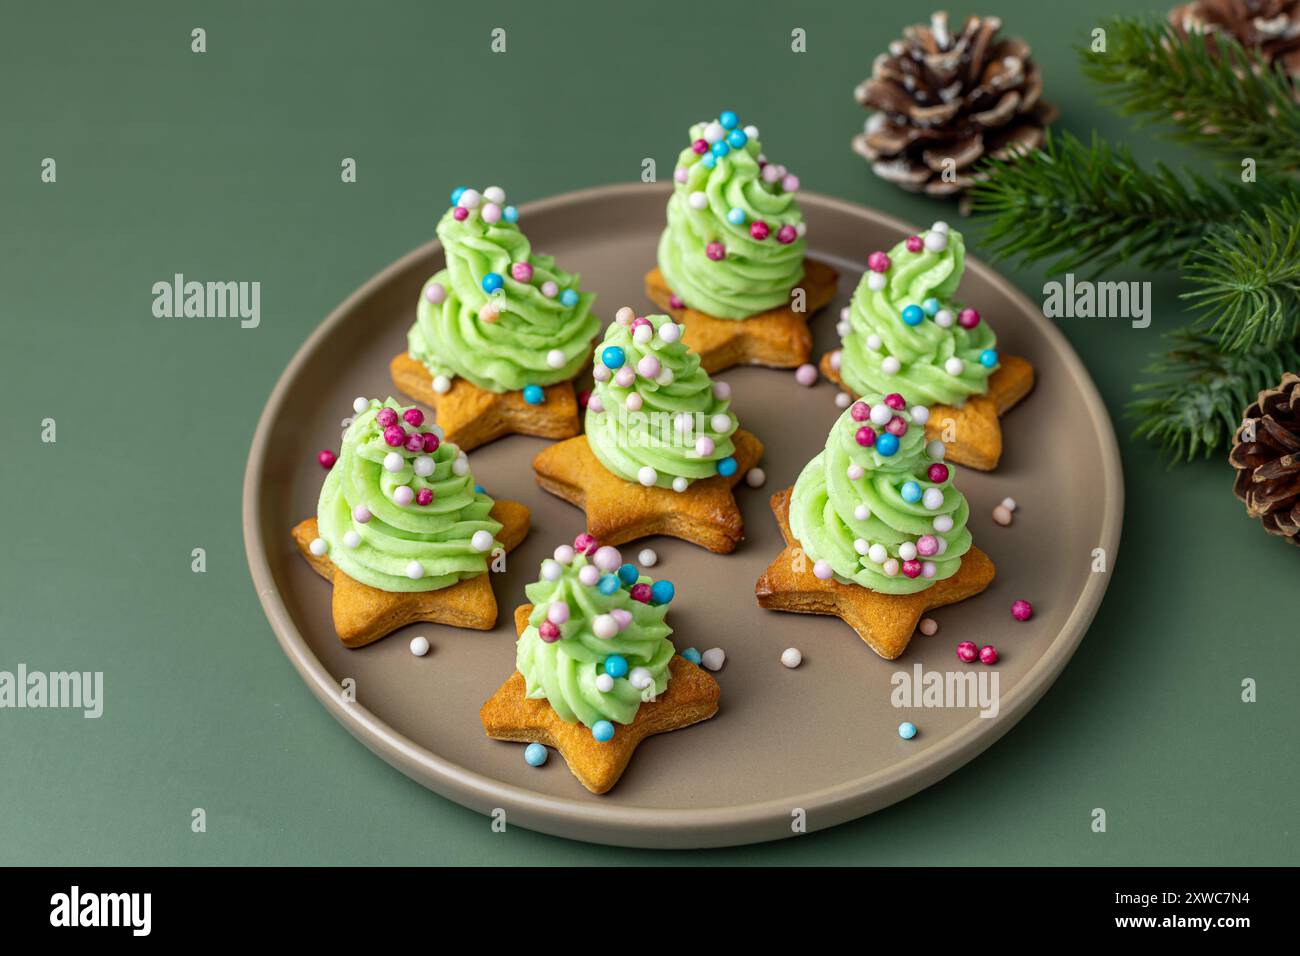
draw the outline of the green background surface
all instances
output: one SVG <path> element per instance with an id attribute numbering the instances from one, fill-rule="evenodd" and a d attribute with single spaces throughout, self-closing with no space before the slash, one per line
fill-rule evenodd
<path id="1" fill-rule="evenodd" d="M 925 223 L 955 212 L 877 181 L 847 144 L 866 116 L 851 95 L 876 53 L 929 10 L 920 4 L 751 2 L 642 4 L 192 3 L 7 5 L 0 37 L 0 302 L 2 530 L 0 668 L 104 670 L 108 706 L 97 722 L 68 711 L 0 711 L 0 862 L 39 864 L 682 863 L 682 854 L 591 847 L 518 829 L 494 835 L 487 819 L 433 795 L 368 753 L 318 705 L 278 648 L 251 586 L 240 529 L 241 479 L 253 427 L 274 381 L 309 332 L 350 290 L 430 236 L 451 185 L 502 182 L 519 202 L 598 184 L 636 180 L 644 156 L 670 169 L 690 121 L 728 107 L 753 120 L 807 187 Z M 1126 533 L 1107 598 L 1076 658 L 1030 715 L 984 755 L 932 788 L 868 819 L 775 844 L 693 854 L 694 861 L 741 863 L 1173 864 L 1296 863 L 1296 552 L 1246 518 L 1221 457 L 1170 472 L 1120 417 L 1137 372 L 1181 314 L 1176 276 L 1158 276 L 1152 328 L 1114 320 L 1061 319 L 1118 425 L 1127 483 Z M 1065 128 L 1131 142 L 1143 158 L 1196 159 L 1107 113 L 1079 74 L 1073 49 L 1103 15 L 1134 9 L 1135 3 L 1001 0 L 992 11 L 1032 44 Z M 153 319 L 151 285 L 178 272 L 200 279 L 261 280 L 263 324 Z M 1033 300 L 1041 300 L 1041 271 L 1008 271 Z M 489 53 L 489 30 L 507 28 L 508 53 Z M 342 157 L 358 159 L 359 182 L 340 183 Z M 1259 703 L 1240 702 L 1242 678 L 1259 680 Z M 40 421 L 58 420 L 58 444 L 40 443 Z M 791 28 L 807 30 L 808 53 L 789 52 Z M 207 548 L 208 573 L 191 573 L 190 550 Z M 57 159 L 58 183 L 40 183 L 42 158 Z M 207 29 L 208 53 L 191 53 L 190 30 Z M 192 807 L 207 809 L 208 832 L 190 832 Z M 1108 833 L 1090 832 L 1092 808 L 1106 808 Z M 1046 456 L 1071 437 L 1039 435 Z"/>

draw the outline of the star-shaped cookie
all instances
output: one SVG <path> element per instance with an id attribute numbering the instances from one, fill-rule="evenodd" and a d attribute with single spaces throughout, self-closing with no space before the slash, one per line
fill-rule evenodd
<path id="1" fill-rule="evenodd" d="M 945 439 L 945 429 L 951 428 L 952 441 L 945 441 L 945 457 L 952 461 L 978 470 L 989 471 L 997 467 L 1002 450 L 1001 416 L 1025 397 L 1034 385 L 1036 375 L 1028 360 L 1015 356 L 1001 356 L 999 368 L 988 378 L 988 389 L 985 394 L 972 396 L 959 408 L 941 404 L 930 406 L 930 416 L 926 426 L 926 436 L 928 440 Z M 825 377 L 855 398 L 859 397 L 843 382 L 838 369 L 831 363 L 832 352 L 822 356 L 819 368 Z"/>
<path id="2" fill-rule="evenodd" d="M 717 713 L 721 688 L 710 674 L 676 654 L 669 662 L 670 678 L 665 692 L 655 700 L 642 702 L 631 725 L 618 725 L 613 739 L 605 742 L 597 741 L 585 724 L 564 722 L 545 699 L 530 699 L 525 696 L 525 680 L 517 670 L 484 704 L 479 714 L 488 737 L 524 743 L 537 742 L 559 750 L 575 777 L 591 792 L 601 794 L 610 790 L 622 775 L 636 747 L 649 736 L 675 730 L 706 720 Z M 533 605 L 523 605 L 515 610 L 515 624 L 519 635 L 526 629 Z"/>
<path id="3" fill-rule="evenodd" d="M 672 295 L 658 267 L 645 276 L 646 296 L 685 327 L 683 341 L 701 357 L 701 365 L 710 374 L 737 365 L 759 365 L 783 368 L 797 367 L 808 362 L 812 347 L 812 337 L 808 325 L 809 318 L 833 299 L 837 291 L 838 275 L 831 266 L 813 259 L 805 259 L 805 276 L 795 288 L 805 291 L 804 311 L 796 312 L 784 305 L 741 320 L 717 318 L 687 307 L 673 308 Z"/>
<path id="4" fill-rule="evenodd" d="M 308 547 L 318 535 L 317 519 L 313 517 L 299 523 L 291 532 L 299 549 L 315 571 L 333 584 L 332 610 L 336 632 L 344 645 L 353 648 L 365 646 L 408 624 L 425 622 L 487 631 L 496 625 L 497 604 L 489 579 L 491 572 L 466 579 L 446 588 L 417 592 L 386 592 L 357 581 L 338 569 L 327 555 L 315 556 Z M 507 551 L 517 548 L 529 531 L 530 510 L 519 502 L 496 500 L 490 516 L 504 526 L 496 538 Z"/>
<path id="5" fill-rule="evenodd" d="M 592 452 L 585 434 L 550 446 L 542 450 L 532 461 L 539 486 L 586 511 L 588 531 L 604 544 L 617 545 L 650 535 L 665 535 L 683 539 L 717 553 L 731 553 L 743 537 L 743 522 L 732 489 L 762 457 L 763 445 L 754 435 L 741 429 L 732 434 L 737 470 L 730 478 L 719 475 L 693 482 L 684 493 L 661 487 L 647 487 L 623 479 L 608 471 Z"/>
<path id="6" fill-rule="evenodd" d="M 772 496 L 771 504 L 787 546 L 757 581 L 755 592 L 760 606 L 769 609 L 836 616 L 852 627 L 874 652 L 886 659 L 896 659 L 905 650 L 922 616 L 929 610 L 961 601 L 985 590 L 994 578 L 995 568 L 988 556 L 973 545 L 963 557 L 957 573 L 921 591 L 908 595 L 888 595 L 854 584 L 842 583 L 834 579 L 820 580 L 812 572 L 812 563 L 790 531 L 789 510 L 791 487 Z"/>
<path id="7" fill-rule="evenodd" d="M 405 352 L 394 357 L 390 364 L 390 371 L 394 384 L 401 392 L 434 409 L 438 425 L 445 430 L 445 438 L 467 452 L 508 434 L 522 434 L 554 439 L 570 437 L 580 432 L 577 402 L 572 380 L 544 387 L 544 400 L 534 406 L 526 402 L 521 391 L 498 393 L 485 390 L 462 377 L 453 378 L 449 391 L 440 394 L 434 390 L 431 375 L 423 364 Z"/>

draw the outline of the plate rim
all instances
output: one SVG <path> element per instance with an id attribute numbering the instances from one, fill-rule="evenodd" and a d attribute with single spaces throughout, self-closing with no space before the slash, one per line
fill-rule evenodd
<path id="1" fill-rule="evenodd" d="M 559 837 L 622 846 L 700 848 L 765 842 L 795 835 L 788 823 L 794 802 L 783 798 L 742 805 L 663 809 L 588 802 L 546 794 L 493 778 L 447 759 L 419 745 L 359 703 L 344 703 L 339 687 L 298 630 L 274 582 L 261 529 L 261 501 L 271 427 L 297 375 L 335 328 L 349 319 L 359 303 L 420 260 L 441 250 L 436 238 L 403 255 L 371 277 L 340 302 L 295 351 L 266 400 L 253 435 L 243 478 L 241 513 L 246 557 L 259 601 L 283 652 L 326 710 L 371 751 L 409 777 L 446 798 L 482 813 L 505 807 L 510 822 Z M 1002 699 L 998 718 L 968 723 L 936 745 L 872 773 L 801 795 L 810 833 L 867 815 L 923 790 L 977 757 L 1017 723 L 1051 686 L 1077 650 L 1104 597 L 1120 546 L 1125 493 L 1119 447 L 1111 418 L 1090 374 L 1066 337 L 1017 287 L 980 259 L 968 255 L 966 265 L 1001 294 L 1018 303 L 1061 356 L 1068 372 L 1080 385 L 1085 407 L 1101 431 L 1104 512 L 1099 543 L 1109 553 L 1112 571 L 1089 576 L 1067 620 L 1042 656 Z M 668 184 L 617 183 L 558 194 L 521 206 L 521 215 L 534 215 L 575 203 L 612 200 L 653 189 L 667 196 Z M 910 235 L 916 230 L 903 220 L 867 206 L 813 192 L 800 191 L 801 205 L 826 208 Z"/>

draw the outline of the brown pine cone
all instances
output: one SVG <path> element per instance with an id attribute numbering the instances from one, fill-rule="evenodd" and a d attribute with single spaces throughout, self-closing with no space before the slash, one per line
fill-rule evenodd
<path id="1" fill-rule="evenodd" d="M 1257 401 L 1246 410 L 1243 423 L 1235 435 L 1229 461 L 1237 471 L 1233 493 L 1246 504 L 1248 515 L 1260 519 L 1266 531 L 1283 537 L 1300 547 L 1300 376 L 1287 372 L 1278 387 L 1260 392 Z"/>
<path id="2" fill-rule="evenodd" d="M 1300 0 L 1193 0 L 1172 9 L 1169 15 L 1170 24 L 1184 37 L 1190 32 L 1203 32 L 1211 37 L 1216 32 L 1223 31 L 1233 35 L 1245 48 L 1257 50 L 1266 63 L 1278 63 L 1289 75 L 1300 76 Z"/>
<path id="3" fill-rule="evenodd" d="M 1037 149 L 1043 141 L 1045 125 L 1057 117 L 1056 108 L 1040 101 L 1043 80 L 1026 44 L 1018 39 L 999 39 L 1000 18 L 968 16 L 957 34 L 950 32 L 947 13 L 935 12 L 928 25 L 913 25 L 873 62 L 872 76 L 856 87 L 855 98 L 874 112 L 853 142 L 853 148 L 871 162 L 875 174 L 910 191 L 939 195 L 958 194 L 974 181 L 969 168 L 984 155 L 1005 158 L 1020 150 Z"/>

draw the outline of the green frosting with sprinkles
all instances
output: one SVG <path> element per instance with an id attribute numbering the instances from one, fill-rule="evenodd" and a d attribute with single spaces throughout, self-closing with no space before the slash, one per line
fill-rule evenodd
<path id="1" fill-rule="evenodd" d="M 739 423 L 730 411 L 730 387 L 724 382 L 715 383 L 700 365 L 700 357 L 681 341 L 682 328 L 666 315 L 634 316 L 631 308 L 623 308 L 607 330 L 603 342 L 596 348 L 593 372 L 595 387 L 586 409 L 585 426 L 589 446 L 606 469 L 627 481 L 684 491 L 695 481 L 718 474 L 733 475 L 737 465 L 732 437 Z"/>
<path id="2" fill-rule="evenodd" d="M 517 642 L 516 667 L 525 680 L 527 697 L 547 700 L 560 719 L 571 723 L 580 721 L 602 740 L 600 721 L 627 725 L 633 721 L 642 702 L 664 693 L 670 678 L 669 663 L 675 652 L 665 616 L 674 591 L 669 581 L 654 583 L 625 563 L 615 547 L 598 548 L 590 535 L 580 535 L 577 542 L 582 551 L 566 545 L 556 549 L 554 557 L 542 562 L 540 579 L 524 589 L 533 606 L 528 623 Z"/>
<path id="3" fill-rule="evenodd" d="M 803 217 L 795 196 L 799 180 L 780 165 L 769 164 L 762 155 L 756 127 L 741 127 L 735 114 L 727 110 L 715 121 L 697 124 L 690 129 L 691 144 L 680 153 L 674 175 L 674 189 L 667 206 L 667 225 L 658 245 L 658 266 L 672 293 L 688 307 L 718 318 L 741 319 L 788 303 L 791 291 L 803 277 L 806 244 Z"/>
<path id="4" fill-rule="evenodd" d="M 467 457 L 455 445 L 439 440 L 441 431 L 435 424 L 424 428 L 423 413 L 389 399 L 385 402 L 359 400 L 357 413 L 344 435 L 341 450 L 323 485 L 317 508 L 318 535 L 334 565 L 358 582 L 389 592 L 432 591 L 487 572 L 491 553 L 501 546 L 495 538 L 503 526 L 489 515 L 495 501 L 477 490 Z"/>
<path id="5" fill-rule="evenodd" d="M 923 405 L 906 409 L 901 396 L 896 393 L 886 396 L 875 394 L 855 403 L 839 417 L 828 435 L 825 448 L 806 465 L 794 485 L 789 512 L 790 528 L 819 577 L 854 583 L 886 594 L 913 594 L 955 574 L 972 541 L 967 526 L 970 505 L 951 482 L 951 469 L 943 463 L 943 442 L 925 440 L 923 427 L 929 412 Z"/>
<path id="6" fill-rule="evenodd" d="M 430 371 L 436 391 L 445 392 L 454 376 L 462 376 L 480 388 L 497 393 L 553 384 L 574 378 L 588 357 L 590 345 L 599 330 L 599 321 L 591 310 L 595 294 L 579 291 L 579 276 L 560 270 L 551 256 L 536 254 L 517 224 L 518 214 L 499 187 L 490 187 L 482 193 L 461 187 L 452 192 L 452 205 L 438 222 L 437 233 L 444 250 L 447 266 L 425 282 L 418 304 L 416 321 L 408 333 L 408 352 Z"/>
<path id="7" fill-rule="evenodd" d="M 953 298 L 964 270 L 965 245 L 960 233 L 938 222 L 927 232 L 899 243 L 887 253 L 874 252 L 868 259 L 868 271 L 864 274 L 840 323 L 843 340 L 839 369 L 843 381 L 857 395 L 897 391 L 924 405 L 942 404 L 961 406 L 969 396 L 985 393 L 989 377 L 998 367 L 996 335 L 975 310 L 964 309 Z M 905 320 L 919 316 L 915 325 Z"/>

